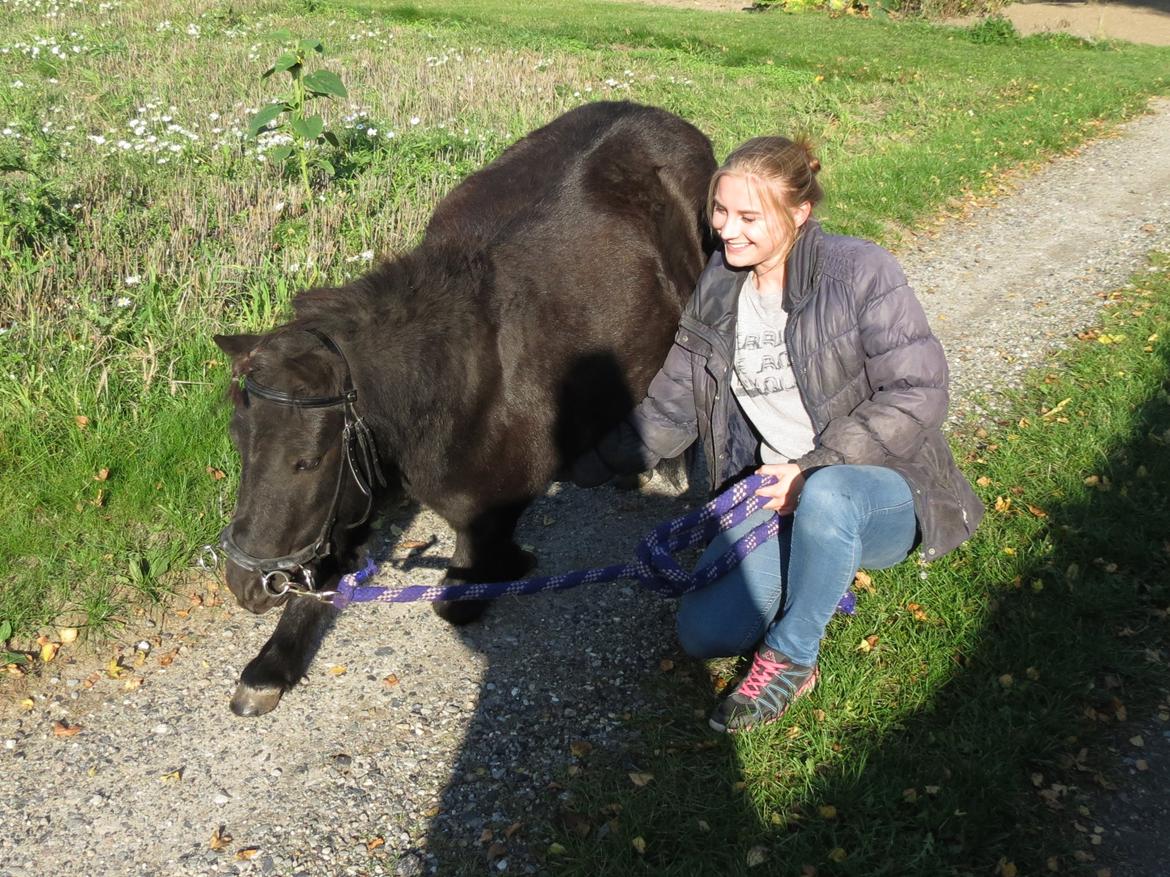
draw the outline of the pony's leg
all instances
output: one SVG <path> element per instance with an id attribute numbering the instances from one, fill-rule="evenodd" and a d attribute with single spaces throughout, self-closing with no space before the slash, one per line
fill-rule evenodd
<path id="1" fill-rule="evenodd" d="M 314 654 L 321 635 L 336 611 L 331 606 L 316 599 L 295 596 L 284 609 L 275 631 L 256 657 L 245 667 L 230 703 L 232 711 L 239 716 L 258 716 L 269 712 L 277 706 L 284 692 L 292 687 L 302 678 Z"/>
<path id="2" fill-rule="evenodd" d="M 473 520 L 469 526 L 457 530 L 455 550 L 443 584 L 510 581 L 521 578 L 537 565 L 535 556 L 521 549 L 513 540 L 516 525 L 528 502 L 487 511 Z M 454 624 L 461 625 L 477 620 L 489 604 L 490 600 L 462 600 L 433 603 L 433 609 L 440 617 Z"/>

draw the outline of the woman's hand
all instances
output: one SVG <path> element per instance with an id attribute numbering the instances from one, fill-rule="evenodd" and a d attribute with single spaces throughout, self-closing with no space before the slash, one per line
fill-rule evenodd
<path id="1" fill-rule="evenodd" d="M 756 495 L 771 498 L 762 508 L 774 510 L 783 515 L 792 514 L 795 510 L 799 496 L 805 480 L 797 464 L 785 463 L 787 464 L 767 464 L 760 467 L 756 474 L 776 477 L 777 483 L 759 488 Z"/>

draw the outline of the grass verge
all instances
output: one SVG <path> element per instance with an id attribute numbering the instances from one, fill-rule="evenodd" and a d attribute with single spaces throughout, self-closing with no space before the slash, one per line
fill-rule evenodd
<path id="1" fill-rule="evenodd" d="M 1170 341 L 1163 332 L 1170 317 L 1170 254 L 1161 254 L 1128 286 L 1111 294 L 1102 325 L 1056 356 L 1003 405 L 997 423 L 955 430 L 964 465 L 988 503 L 988 517 L 971 543 L 931 567 L 924 581 L 911 564 L 875 575 L 856 616 L 833 621 L 822 657 L 823 683 L 782 722 L 733 739 L 712 737 L 704 723 L 726 667 L 680 660 L 660 677 L 662 712 L 636 717 L 645 745 L 620 767 L 580 760 L 584 779 L 568 780 L 572 795 L 554 863 L 562 874 L 680 874 L 903 875 L 1097 873 L 1092 791 L 1112 787 L 1115 759 L 1106 752 L 1131 720 L 1170 722 L 1170 696 L 1166 684 L 1170 549 Z"/>

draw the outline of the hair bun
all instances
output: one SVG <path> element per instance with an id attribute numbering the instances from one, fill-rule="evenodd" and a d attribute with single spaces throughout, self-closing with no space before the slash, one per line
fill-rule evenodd
<path id="1" fill-rule="evenodd" d="M 821 170 L 821 162 L 815 157 L 810 156 L 808 164 L 811 173 L 815 175 Z"/>

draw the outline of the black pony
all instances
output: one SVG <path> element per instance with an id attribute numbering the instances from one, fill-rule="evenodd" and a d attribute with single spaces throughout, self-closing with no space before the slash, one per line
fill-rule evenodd
<path id="1" fill-rule="evenodd" d="M 706 136 L 665 110 L 624 103 L 592 103 L 565 114 L 517 143 L 448 194 L 438 207 L 419 246 L 343 287 L 304 291 L 294 300 L 295 319 L 263 335 L 216 336 L 215 341 L 234 361 L 232 437 L 243 463 L 236 515 L 221 537 L 228 558 L 227 582 L 241 605 L 257 613 L 288 602 L 274 635 L 244 671 L 231 704 L 236 714 L 257 715 L 270 711 L 306 669 L 314 633 L 331 610 L 305 591 L 327 590 L 352 563 L 376 503 L 399 489 L 439 513 L 458 534 L 446 582 L 510 580 L 524 576 L 534 561 L 512 541 L 519 515 L 567 463 L 592 445 L 640 400 L 671 343 L 680 313 L 705 261 L 703 206 L 715 161 Z M 485 604 L 463 601 L 435 605 L 438 615 L 457 624 L 477 619 Z"/>

